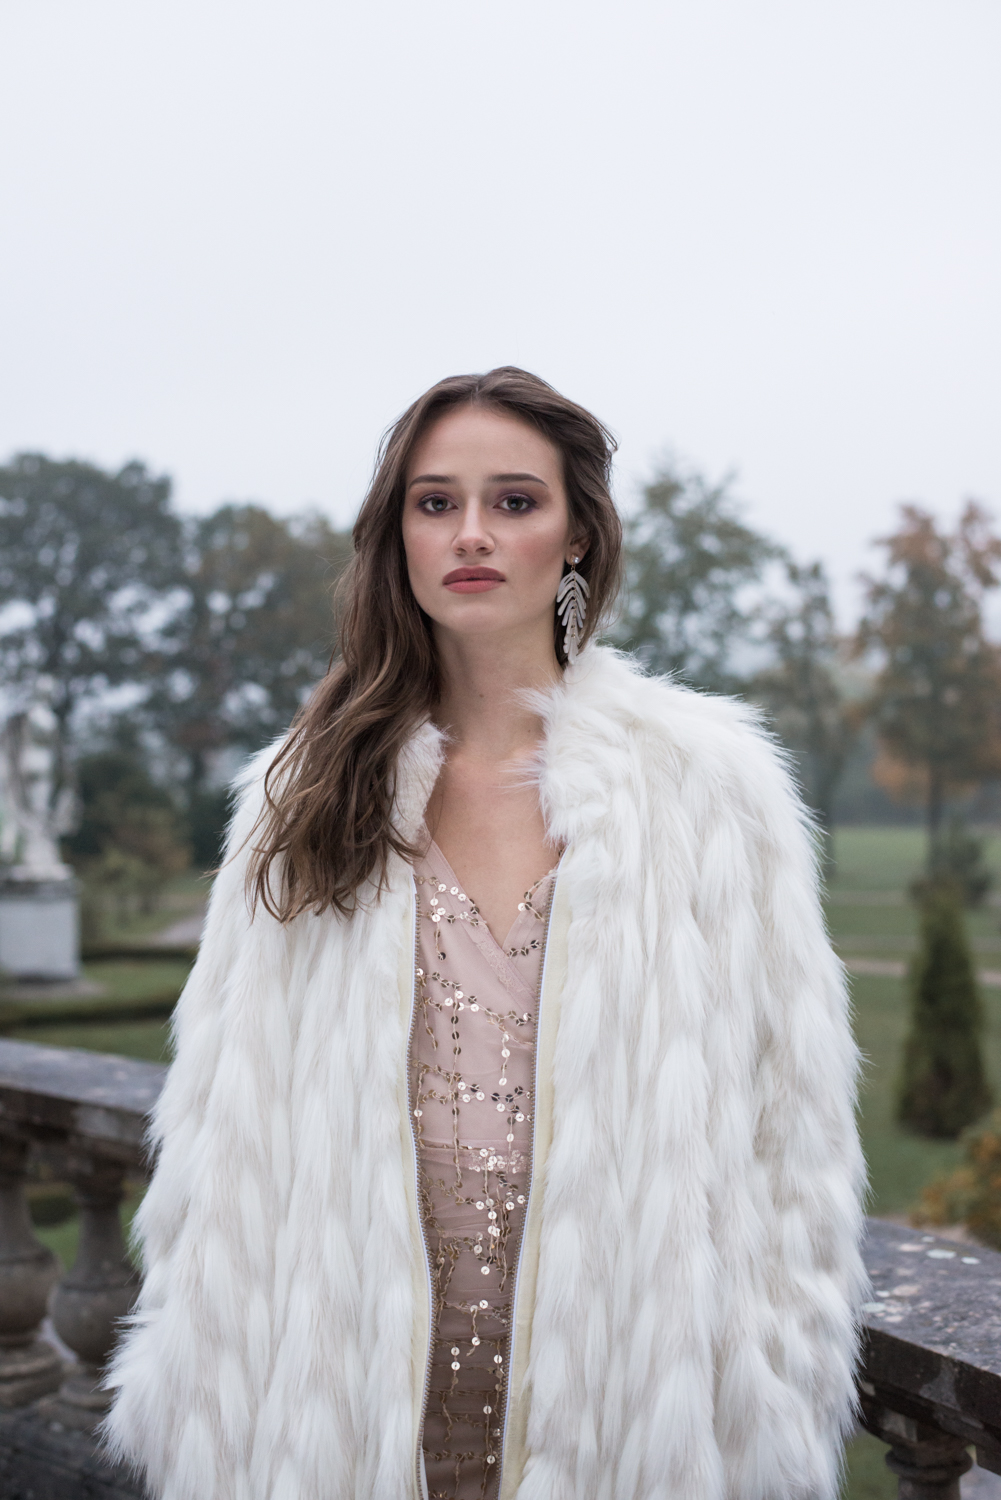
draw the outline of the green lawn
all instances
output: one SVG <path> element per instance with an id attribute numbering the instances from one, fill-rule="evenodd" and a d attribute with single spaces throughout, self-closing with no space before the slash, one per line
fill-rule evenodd
<path id="1" fill-rule="evenodd" d="M 161 893 L 155 909 L 149 913 L 133 912 L 120 919 L 113 908 L 104 911 L 100 925 L 100 941 L 109 943 L 121 941 L 134 943 L 161 931 L 175 922 L 196 912 L 207 899 L 211 884 L 211 877 L 203 872 L 189 869 L 172 878 Z"/>
<path id="2" fill-rule="evenodd" d="M 174 989 L 181 990 L 191 967 L 187 961 L 175 959 L 153 960 L 114 959 L 83 964 L 84 976 L 100 985 L 106 998 L 123 1002 L 142 1001 Z"/>
<path id="3" fill-rule="evenodd" d="M 836 830 L 834 845 L 836 872 L 832 885 L 834 889 L 876 891 L 902 890 L 921 870 L 925 858 L 926 838 L 923 828 L 847 827 Z M 993 834 L 986 841 L 986 859 L 997 877 L 1001 877 L 1001 835 Z"/>
<path id="4" fill-rule="evenodd" d="M 904 1132 L 893 1119 L 893 1088 L 907 1022 L 905 981 L 893 978 L 854 976 L 851 982 L 857 1038 L 865 1060 L 861 1095 L 860 1126 L 870 1173 L 872 1194 L 870 1211 L 876 1214 L 905 1214 L 918 1198 L 922 1185 L 958 1160 L 959 1148 L 952 1142 L 931 1142 Z M 924 855 L 924 833 L 917 829 L 850 828 L 838 830 L 835 840 L 836 873 L 831 885 L 828 919 L 835 944 L 841 955 L 905 959 L 917 935 L 917 916 L 905 897 L 906 887 L 920 871 Z M 998 908 L 987 905 L 968 914 L 968 930 L 977 944 L 981 967 L 1001 969 L 1001 937 Z M 982 988 L 985 1017 L 985 1053 L 990 1076 L 1001 1086 L 1001 988 Z M 993 868 L 1001 869 L 1001 838 L 990 839 L 987 852 Z M 866 892 L 897 893 L 899 904 L 865 901 Z"/>
<path id="5" fill-rule="evenodd" d="M 852 984 L 857 1039 L 864 1058 L 861 1094 L 860 1124 L 864 1149 L 869 1167 L 871 1190 L 870 1212 L 877 1215 L 902 1215 L 913 1205 L 928 1178 L 954 1165 L 960 1150 L 954 1142 L 931 1142 L 904 1132 L 893 1119 L 893 1087 L 905 1028 L 904 985 L 901 980 L 867 977 L 854 977 Z M 994 998 L 988 1012 L 990 1020 L 988 1055 L 994 1077 L 998 1077 L 1001 1058 L 1001 991 L 984 991 Z"/>
<path id="6" fill-rule="evenodd" d="M 845 1481 L 841 1500 L 898 1500 L 898 1479 L 886 1466 L 885 1457 L 888 1450 L 885 1444 L 865 1432 L 861 1433 L 849 1444 L 845 1456 L 846 1466 Z"/>
<path id="7" fill-rule="evenodd" d="M 0 987 L 0 1035 L 62 1046 L 80 1046 L 94 1050 L 122 1052 L 126 1055 L 149 1056 L 148 1043 L 140 1043 L 144 1050 L 133 1053 L 134 1023 L 156 1019 L 161 1024 L 170 1013 L 190 971 L 190 963 L 182 958 L 112 960 L 83 964 L 83 976 L 100 987 L 96 994 L 55 998 L 25 998 L 15 990 L 15 998 Z M 100 1043 L 94 1039 L 99 1029 L 103 1034 Z M 66 1040 L 69 1031 L 73 1032 L 76 1040 Z"/>
<path id="8" fill-rule="evenodd" d="M 15 1027 L 5 1033 L 15 1039 L 65 1048 L 78 1048 L 107 1053 L 114 1053 L 151 1062 L 170 1062 L 169 1023 L 164 1018 L 123 1022 L 67 1023 L 43 1027 Z"/>

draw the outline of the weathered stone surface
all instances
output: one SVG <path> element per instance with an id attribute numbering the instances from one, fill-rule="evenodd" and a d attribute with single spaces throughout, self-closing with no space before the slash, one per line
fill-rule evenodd
<path id="1" fill-rule="evenodd" d="M 33 1408 L 0 1417 L 0 1495 L 5 1500 L 146 1500 L 146 1492 L 135 1477 L 126 1470 L 111 1464 L 100 1452 L 97 1442 L 87 1434 L 63 1429 L 60 1424 L 45 1421 Z"/>
<path id="2" fill-rule="evenodd" d="M 870 1219 L 864 1257 L 872 1285 L 871 1299 L 864 1307 L 865 1342 L 859 1382 L 866 1427 L 885 1439 L 887 1410 L 975 1444 L 980 1465 L 1001 1472 L 1001 1254 L 985 1248 L 964 1245 L 906 1227 Z"/>
<path id="3" fill-rule="evenodd" d="M 160 1092 L 166 1072 L 165 1066 L 105 1054 L 43 1046 L 0 1038 L 0 1122 L 26 1133 L 70 1138 L 87 1148 L 129 1163 L 140 1163 L 147 1117 Z"/>
<path id="4" fill-rule="evenodd" d="M 53 1389 L 61 1380 L 61 1362 L 53 1349 L 35 1336 L 46 1310 L 49 1293 L 59 1271 L 57 1259 L 35 1236 L 24 1191 L 28 1144 L 25 1140 L 9 1138 L 0 1133 L 0 1408 L 18 1407 Z"/>

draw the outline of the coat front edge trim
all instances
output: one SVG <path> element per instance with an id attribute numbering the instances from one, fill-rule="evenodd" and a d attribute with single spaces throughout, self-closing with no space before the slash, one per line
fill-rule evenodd
<path id="1" fill-rule="evenodd" d="M 408 1049 L 399 1074 L 402 1163 L 409 1217 L 414 1242 L 413 1273 L 414 1312 L 413 1347 L 413 1479 L 415 1500 L 426 1500 L 427 1491 L 423 1476 L 421 1443 L 425 1388 L 430 1361 L 432 1291 L 426 1246 L 422 1232 L 418 1196 L 419 1167 L 411 1115 L 409 1042 L 413 1033 L 416 983 L 415 962 L 417 927 L 416 886 L 412 888 L 409 916 L 400 950 L 399 981 L 399 1000 L 403 1033 L 408 1039 Z"/>
<path id="2" fill-rule="evenodd" d="M 568 936 L 572 918 L 566 882 L 560 880 L 558 872 L 553 892 L 537 1018 L 532 1177 L 527 1214 L 517 1266 L 508 1375 L 510 1397 L 503 1435 L 501 1482 L 498 1500 L 515 1500 L 526 1462 L 529 1395 L 528 1372 L 531 1355 L 531 1332 L 535 1303 L 545 1191 L 545 1170 L 553 1129 L 553 1059 L 568 965 Z"/>

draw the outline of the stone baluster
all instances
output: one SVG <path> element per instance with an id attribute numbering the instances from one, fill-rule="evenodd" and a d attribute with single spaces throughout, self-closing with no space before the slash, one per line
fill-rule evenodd
<path id="1" fill-rule="evenodd" d="M 960 1500 L 960 1479 L 972 1466 L 973 1461 L 962 1441 L 927 1428 L 927 1438 L 911 1443 L 897 1440 L 886 1455 L 886 1464 L 898 1477 L 898 1500 Z"/>
<path id="2" fill-rule="evenodd" d="M 870 1408 L 867 1426 L 890 1445 L 884 1461 L 898 1477 L 898 1500 L 960 1500 L 960 1479 L 971 1467 L 973 1462 L 964 1441 L 930 1425 L 885 1408 Z"/>
<path id="3" fill-rule="evenodd" d="M 77 1430 L 91 1430 L 100 1420 L 110 1403 L 111 1394 L 101 1389 L 104 1367 L 118 1336 L 118 1320 L 128 1313 L 137 1293 L 138 1279 L 126 1253 L 120 1221 L 124 1169 L 119 1163 L 93 1156 L 72 1158 L 67 1165 L 67 1179 L 72 1183 L 79 1207 L 79 1249 L 73 1267 L 59 1283 L 52 1302 L 53 1324 L 59 1336 L 78 1358 L 80 1364 L 71 1368 L 57 1395 L 42 1403 L 45 1415 Z"/>
<path id="4" fill-rule="evenodd" d="M 58 1260 L 34 1235 L 24 1189 L 29 1143 L 12 1136 L 0 1135 L 0 1408 L 22 1406 L 57 1388 L 62 1377 L 62 1362 L 52 1345 L 38 1338 L 38 1328 L 45 1315 L 49 1292 L 58 1275 Z"/>

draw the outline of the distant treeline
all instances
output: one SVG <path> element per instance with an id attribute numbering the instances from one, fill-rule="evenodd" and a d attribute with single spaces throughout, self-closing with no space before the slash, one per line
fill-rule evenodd
<path id="1" fill-rule="evenodd" d="M 191 860 L 203 868 L 215 861 L 226 813 L 224 782 L 240 759 L 282 731 L 336 648 L 331 590 L 351 554 L 350 536 L 316 513 L 281 518 L 259 503 L 224 504 L 208 517 L 181 516 L 172 505 L 170 481 L 134 461 L 117 472 L 26 452 L 0 468 L 0 688 L 6 708 L 41 698 L 53 712 L 58 753 L 52 796 L 76 802 L 66 855 L 123 902 L 153 902 L 163 881 Z M 897 531 L 883 541 L 884 571 L 866 580 L 865 615 L 848 635 L 837 630 L 823 563 L 795 561 L 781 545 L 748 527 L 727 485 L 712 485 L 697 473 L 666 467 L 650 479 L 626 525 L 626 583 L 611 640 L 698 689 L 740 694 L 760 704 L 795 761 L 806 796 L 826 829 L 838 813 L 857 819 L 921 808 L 935 858 L 952 808 L 1001 777 L 1001 660 L 984 627 L 984 596 L 997 586 L 1001 544 L 982 508 L 970 503 L 952 533 L 916 505 L 902 507 Z"/>

